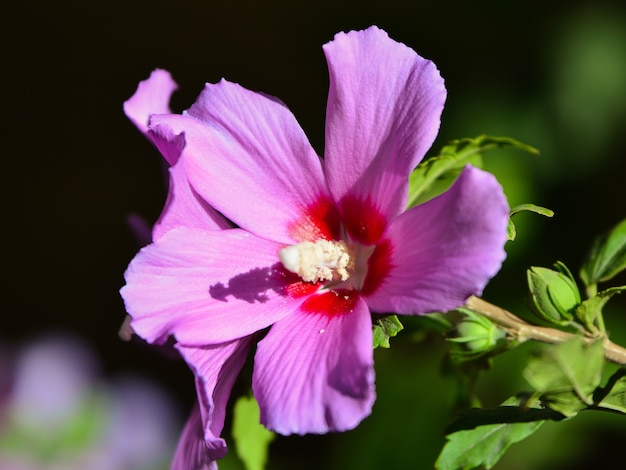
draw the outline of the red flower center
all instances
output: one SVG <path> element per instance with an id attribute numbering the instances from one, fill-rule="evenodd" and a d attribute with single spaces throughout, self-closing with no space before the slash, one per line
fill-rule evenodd
<path id="1" fill-rule="evenodd" d="M 304 211 L 304 216 L 290 227 L 290 235 L 301 243 L 283 248 L 280 253 L 280 259 L 285 269 L 299 275 L 298 288 L 288 289 L 294 293 L 310 290 L 304 286 L 316 286 L 315 293 L 302 305 L 306 310 L 331 314 L 351 311 L 359 295 L 367 296 L 375 292 L 384 281 L 392 266 L 391 261 L 393 247 L 391 241 L 384 236 L 388 223 L 385 217 L 368 196 L 366 199 L 349 196 L 342 199 L 339 211 L 331 200 L 325 197 L 321 197 Z"/>

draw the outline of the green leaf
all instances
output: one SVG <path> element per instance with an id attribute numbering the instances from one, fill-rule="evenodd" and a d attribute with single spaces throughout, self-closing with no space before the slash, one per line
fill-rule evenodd
<path id="1" fill-rule="evenodd" d="M 243 396 L 238 399 L 234 406 L 234 417 L 233 421 L 232 434 L 235 441 L 237 454 L 244 464 L 246 470 L 262 470 L 265 466 L 267 459 L 269 445 L 275 437 L 274 433 L 268 430 L 260 424 L 260 413 L 258 405 L 254 397 L 247 397 Z"/>
<path id="2" fill-rule="evenodd" d="M 461 422 L 455 422 L 452 426 L 457 429 L 447 436 L 448 440 L 438 458 L 435 466 L 439 470 L 468 470 L 480 467 L 488 469 L 493 467 L 511 445 L 524 439 L 532 434 L 543 424 L 545 419 L 553 417 L 534 404 L 529 410 L 521 406 L 527 404 L 515 396 L 503 402 L 502 406 L 495 410 L 473 410 L 460 418 Z M 473 421 L 474 428 L 468 422 L 468 415 Z"/>
<path id="3" fill-rule="evenodd" d="M 603 408 L 608 409 L 619 412 L 626 415 L 626 378 L 623 378 L 614 388 L 597 406 Z"/>
<path id="4" fill-rule="evenodd" d="M 600 383 L 602 371 L 604 364 L 604 350 L 602 341 L 596 341 L 590 344 L 586 344 L 581 337 L 562 343 L 545 347 L 540 355 L 532 357 L 523 373 L 524 377 L 528 382 L 538 393 L 542 402 L 551 408 L 567 417 L 573 416 L 583 409 L 593 404 L 593 393 Z"/>
<path id="5" fill-rule="evenodd" d="M 388 315 L 377 318 L 373 326 L 373 336 L 374 340 L 373 345 L 374 348 L 381 347 L 386 348 L 390 348 L 390 338 L 396 336 L 404 327 L 396 315 Z"/>
<path id="6" fill-rule="evenodd" d="M 507 147 L 517 148 L 535 154 L 539 152 L 535 149 L 512 138 L 481 135 L 475 138 L 468 138 L 451 141 L 441 151 L 439 155 L 424 161 L 411 173 L 409 180 L 409 189 L 408 208 L 412 207 L 431 198 L 444 191 L 453 181 L 466 164 L 473 163 L 480 167 L 481 154 L 485 151 L 498 148 Z"/>
<path id="7" fill-rule="evenodd" d="M 436 332 L 440 334 L 444 334 L 450 330 L 453 326 L 453 322 L 444 314 L 439 312 L 434 312 L 417 316 L 411 316 L 409 322 L 414 326 L 422 330 Z M 403 318 L 407 319 L 410 317 L 405 317 Z"/>
<path id="8" fill-rule="evenodd" d="M 613 228 L 600 236 L 595 240 L 589 253 L 580 271 L 580 276 L 583 282 L 588 286 L 607 281 L 611 279 L 626 268 L 626 219 L 624 219 Z"/>
<path id="9" fill-rule="evenodd" d="M 533 212 L 550 218 L 554 216 L 554 212 L 552 210 L 539 206 L 532 204 L 523 204 L 515 207 L 511 209 L 509 217 L 508 232 L 508 240 L 511 241 L 515 240 L 516 236 L 516 228 L 512 220 L 512 216 L 521 212 Z"/>
<path id="10" fill-rule="evenodd" d="M 554 213 L 552 210 L 539 206 L 532 204 L 522 204 L 515 207 L 510 210 L 510 216 L 514 215 L 521 212 L 533 212 L 546 217 L 553 217 Z"/>
<path id="11" fill-rule="evenodd" d="M 613 287 L 600 292 L 589 299 L 582 302 L 575 310 L 575 314 L 578 319 L 589 332 L 594 333 L 604 330 L 604 323 L 602 315 L 602 310 L 604 306 L 612 296 L 620 293 L 626 290 L 626 286 L 620 286 L 618 287 Z"/>
<path id="12" fill-rule="evenodd" d="M 598 408 L 626 414 L 626 368 L 620 368 L 611 378 L 605 388 L 601 389 L 601 395 L 596 405 Z"/>

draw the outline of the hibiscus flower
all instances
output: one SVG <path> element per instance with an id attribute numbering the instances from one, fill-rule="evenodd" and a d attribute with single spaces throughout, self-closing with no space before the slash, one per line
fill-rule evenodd
<path id="1" fill-rule="evenodd" d="M 149 342 L 163 343 L 171 335 L 196 377 L 202 426 L 210 461 L 223 456 L 227 448 L 219 436 L 230 391 L 250 348 L 256 343 L 252 383 L 264 426 L 282 434 L 322 433 L 352 429 L 370 414 L 375 399 L 372 317 L 383 313 L 414 315 L 453 309 L 464 304 L 470 295 L 479 295 L 504 261 L 508 207 L 500 186 L 492 175 L 468 165 L 447 192 L 407 211 L 408 177 L 435 140 L 447 92 L 436 66 L 374 26 L 365 30 L 338 34 L 324 48 L 330 74 L 323 160 L 316 154 L 291 112 L 281 101 L 226 81 L 207 85 L 193 105 L 182 114 L 172 114 L 167 105 L 175 86 L 167 71 L 156 70 L 125 105 L 126 113 L 153 142 L 170 164 L 171 186 L 165 209 L 153 232 L 153 243 L 141 250 L 130 264 L 122 292 L 134 332 Z"/>

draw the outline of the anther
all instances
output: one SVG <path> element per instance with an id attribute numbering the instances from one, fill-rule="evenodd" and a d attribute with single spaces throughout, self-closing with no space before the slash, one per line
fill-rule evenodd
<path id="1" fill-rule="evenodd" d="M 286 269 L 297 274 L 306 282 L 331 281 L 344 281 L 349 278 L 354 268 L 354 262 L 352 253 L 346 243 L 342 241 L 332 241 L 321 239 L 314 242 L 303 242 L 299 244 L 286 247 L 280 250 L 279 255 L 280 260 Z"/>

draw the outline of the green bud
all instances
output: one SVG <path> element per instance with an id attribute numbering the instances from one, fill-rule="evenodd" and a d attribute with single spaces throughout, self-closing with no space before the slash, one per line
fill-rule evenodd
<path id="1" fill-rule="evenodd" d="M 550 323 L 562 325 L 566 324 L 573 318 L 573 312 L 581 302 L 579 290 L 568 269 L 561 262 L 554 265 L 559 271 L 541 267 L 532 267 L 527 270 L 527 274 L 532 311 L 542 319 Z"/>
<path id="2" fill-rule="evenodd" d="M 489 352 L 498 346 L 498 342 L 506 336 L 505 332 L 501 330 L 489 320 L 481 316 L 467 312 L 467 317 L 457 324 L 454 333 L 454 337 L 447 339 L 450 341 L 459 345 L 464 355 L 478 356 Z"/>

